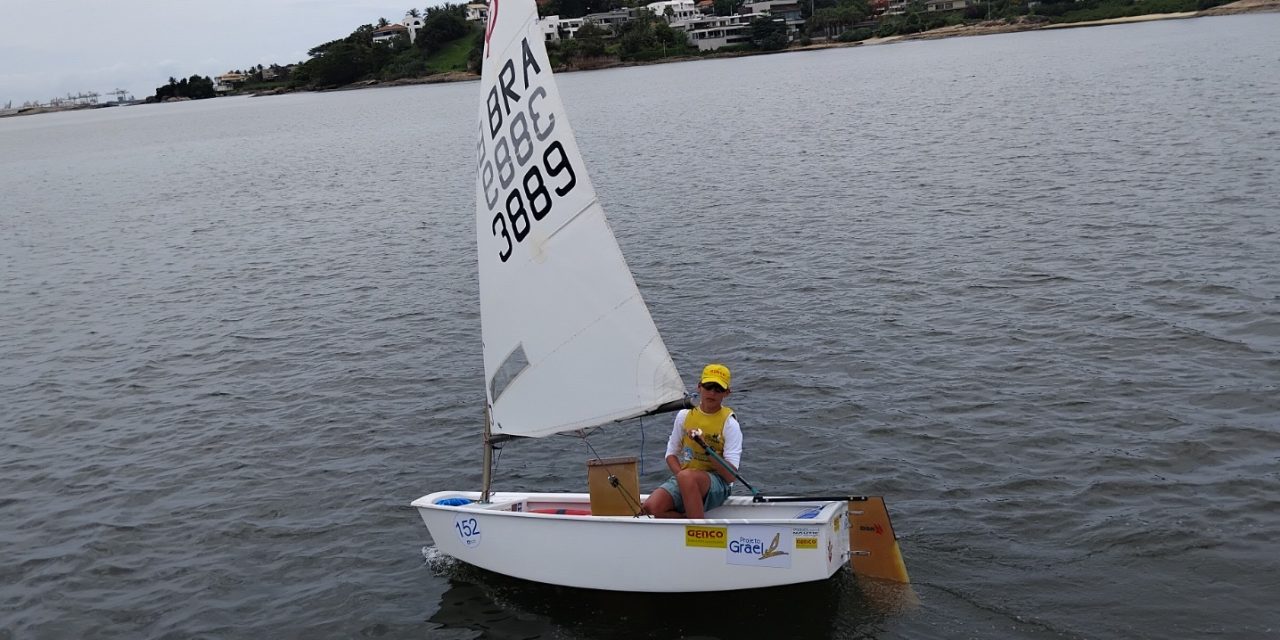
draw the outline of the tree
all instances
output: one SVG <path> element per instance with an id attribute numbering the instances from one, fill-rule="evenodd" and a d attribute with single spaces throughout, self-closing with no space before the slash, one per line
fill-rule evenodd
<path id="1" fill-rule="evenodd" d="M 654 26 L 654 34 L 660 44 L 669 47 L 678 47 L 682 48 L 688 46 L 687 32 L 681 30 L 673 29 L 670 25 L 661 23 Z"/>
<path id="2" fill-rule="evenodd" d="M 445 5 L 427 8 L 423 18 L 423 27 L 419 30 L 415 44 L 429 54 L 437 52 L 449 43 L 467 35 L 471 32 L 471 25 L 465 20 L 465 5 L 446 3 Z"/>
<path id="3" fill-rule="evenodd" d="M 682 52 L 687 44 L 686 33 L 671 28 L 664 17 L 660 17 L 651 12 L 642 10 L 630 21 L 619 26 L 619 52 L 624 59 L 651 59 L 667 55 L 669 48 Z M 582 38 L 581 29 L 577 37 Z"/>
<path id="4" fill-rule="evenodd" d="M 835 6 L 816 9 L 806 24 L 809 35 L 824 35 L 829 37 L 835 34 L 840 34 L 854 25 L 863 22 L 869 14 L 869 9 L 864 2 L 847 1 Z"/>
<path id="5" fill-rule="evenodd" d="M 187 82 L 188 97 L 195 99 L 211 98 L 217 96 L 214 88 L 212 78 L 198 75 L 192 75 Z"/>
<path id="6" fill-rule="evenodd" d="M 604 40 L 605 36 L 610 35 L 608 31 L 592 22 L 587 22 L 578 29 L 573 41 L 577 43 L 577 57 L 598 57 L 604 55 L 606 47 Z"/>
<path id="7" fill-rule="evenodd" d="M 547 0 L 549 1 L 539 7 L 539 16 L 558 15 L 562 18 L 578 18 L 590 13 L 594 10 L 591 5 L 592 0 Z"/>
<path id="8" fill-rule="evenodd" d="M 170 77 L 167 85 L 157 88 L 154 97 L 155 101 L 162 101 L 169 98 L 179 98 L 202 99 L 215 97 L 212 78 L 197 75 L 193 75 L 189 78 L 184 78 L 180 80 Z"/>
<path id="9" fill-rule="evenodd" d="M 750 40 L 753 47 L 766 51 L 779 50 L 785 48 L 789 41 L 785 20 L 765 16 L 751 20 L 749 24 Z"/>
<path id="10" fill-rule="evenodd" d="M 317 86 L 340 86 L 357 81 L 373 70 L 372 49 L 348 42 L 341 42 L 327 49 L 323 54 L 304 63 L 313 84 Z"/>
<path id="11" fill-rule="evenodd" d="M 366 77 L 374 77 L 395 53 L 389 47 L 372 45 L 373 25 L 362 25 L 345 38 L 320 45 L 310 50 L 311 59 L 300 65 L 301 71 L 296 80 L 300 81 L 304 79 L 313 86 L 324 87 L 346 85 Z"/>
<path id="12" fill-rule="evenodd" d="M 739 0 L 714 0 L 713 5 L 715 15 L 724 16 L 733 15 L 740 3 Z"/>
<path id="13" fill-rule="evenodd" d="M 611 34 L 610 30 L 594 22 L 587 21 L 577 31 L 575 35 L 575 39 L 605 38 Z"/>

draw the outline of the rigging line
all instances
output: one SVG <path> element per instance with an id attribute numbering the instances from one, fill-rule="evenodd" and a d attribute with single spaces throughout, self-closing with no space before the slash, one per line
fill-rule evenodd
<path id="1" fill-rule="evenodd" d="M 644 474 L 644 463 L 645 455 L 644 457 L 645 441 L 644 432 L 645 424 L 644 426 L 643 416 L 639 417 L 640 427 L 640 444 L 639 467 L 639 473 L 642 477 Z"/>
<path id="2" fill-rule="evenodd" d="M 595 459 L 600 461 L 608 474 L 608 480 L 610 485 L 618 491 L 624 501 L 631 510 L 633 517 L 641 517 L 642 513 L 642 505 L 639 504 L 638 499 L 633 499 L 631 495 L 622 487 L 620 481 L 607 464 L 603 464 L 604 460 L 595 450 L 589 441 L 585 432 L 580 432 L 580 436 L 582 440 L 590 450 Z"/>

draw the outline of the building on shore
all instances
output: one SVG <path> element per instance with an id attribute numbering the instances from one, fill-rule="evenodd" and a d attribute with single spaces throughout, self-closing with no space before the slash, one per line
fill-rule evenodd
<path id="1" fill-rule="evenodd" d="M 372 43 L 389 43 L 395 38 L 402 35 L 408 37 L 409 33 L 409 29 L 401 23 L 391 23 L 373 30 Z"/>
<path id="2" fill-rule="evenodd" d="M 423 27 L 423 18 L 416 9 L 407 13 L 400 24 L 406 27 L 409 38 L 411 44 L 415 42 L 418 31 Z"/>
<path id="3" fill-rule="evenodd" d="M 694 18 L 702 17 L 703 13 L 697 7 L 694 0 L 663 0 L 645 5 L 646 9 L 660 17 L 665 17 L 670 24 L 675 25 Z"/>
<path id="4" fill-rule="evenodd" d="M 487 23 L 489 15 L 489 8 L 487 4 L 483 3 L 468 3 L 466 6 L 466 20 L 476 22 Z"/>
<path id="5" fill-rule="evenodd" d="M 750 22 L 760 16 L 756 14 L 737 14 L 726 16 L 712 15 L 686 21 L 684 27 L 690 43 L 698 47 L 699 51 L 710 51 L 726 46 L 746 43 L 750 41 Z"/>
<path id="6" fill-rule="evenodd" d="M 248 75 L 235 71 L 229 71 L 214 78 L 214 91 L 218 93 L 226 93 L 231 91 L 243 84 L 248 80 Z"/>

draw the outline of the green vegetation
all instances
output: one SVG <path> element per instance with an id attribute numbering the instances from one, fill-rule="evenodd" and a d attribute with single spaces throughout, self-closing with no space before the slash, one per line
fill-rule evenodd
<path id="1" fill-rule="evenodd" d="M 460 37 L 448 43 L 435 54 L 429 58 L 427 63 L 428 73 L 440 73 L 464 71 L 471 69 L 479 69 L 483 47 L 483 28 L 475 27 L 471 32 L 470 37 Z"/>
<path id="2" fill-rule="evenodd" d="M 215 97 L 212 78 L 197 75 L 193 75 L 180 81 L 170 76 L 168 84 L 157 88 L 154 97 L 149 101 L 162 101 L 173 98 L 199 99 Z"/>
<path id="3" fill-rule="evenodd" d="M 319 45 L 308 51 L 309 60 L 289 67 L 257 65 L 233 72 L 244 76 L 244 81 L 236 85 L 236 92 L 256 92 L 284 89 L 327 89 L 364 81 L 384 81 L 425 76 L 452 71 L 478 70 L 482 45 L 482 26 L 465 21 L 465 4 L 447 4 L 424 11 L 410 10 L 410 15 L 423 16 L 423 24 L 412 44 L 407 35 L 398 35 L 385 42 L 373 42 L 375 29 L 389 25 L 386 19 L 378 19 L 378 27 L 371 24 L 362 25 L 346 37 Z M 154 100 L 170 98 L 208 98 L 216 96 L 212 78 L 193 76 L 189 79 L 178 80 L 171 78 L 168 85 L 157 88 Z"/>
<path id="4" fill-rule="evenodd" d="M 864 22 L 870 17 L 870 10 L 865 0 L 825 0 L 821 4 L 815 0 L 814 9 L 811 15 L 805 15 L 807 32 L 810 37 L 817 36 L 831 37 L 835 35 L 844 33 L 856 25 Z M 807 7 L 802 6 L 805 10 L 802 14 L 808 14 Z"/>
<path id="5" fill-rule="evenodd" d="M 736 10 L 739 5 L 739 0 L 713 0 L 713 14 L 719 16 L 725 16 L 732 15 Z"/>
<path id="6" fill-rule="evenodd" d="M 696 47 L 689 46 L 686 33 L 671 28 L 665 19 L 647 11 L 640 11 L 635 18 L 622 26 L 617 38 L 617 53 L 621 59 L 631 61 L 642 61 L 653 60 L 675 55 L 688 55 L 697 51 Z"/>
<path id="7" fill-rule="evenodd" d="M 780 18 L 761 17 L 753 19 L 749 24 L 750 40 L 753 47 L 763 51 L 776 51 L 786 48 L 789 42 L 787 32 L 786 22 Z"/>
<path id="8" fill-rule="evenodd" d="M 874 36 L 874 30 L 868 27 L 862 27 L 846 30 L 836 37 L 838 41 L 845 42 L 857 42 L 868 39 Z"/>
<path id="9" fill-rule="evenodd" d="M 399 35 L 386 42 L 373 42 L 375 27 L 365 24 L 345 38 L 320 45 L 309 51 L 310 59 L 295 68 L 291 84 L 295 88 L 330 88 L 367 80 L 389 81 L 403 78 L 420 77 L 448 71 L 467 71 L 479 58 L 479 50 L 482 45 L 481 26 L 465 21 L 465 6 L 460 4 L 446 4 L 442 6 L 428 8 L 423 15 L 423 25 L 412 44 L 407 35 Z"/>
<path id="10" fill-rule="evenodd" d="M 416 41 L 417 46 L 428 54 L 433 54 L 439 52 L 449 44 L 460 38 L 467 36 L 477 26 L 465 21 L 465 5 L 459 4 L 446 4 L 442 6 L 427 8 L 423 18 L 423 24 Z"/>
<path id="11" fill-rule="evenodd" d="M 963 19 L 961 14 L 957 12 L 927 12 L 924 8 L 924 3 L 919 0 L 913 0 L 907 4 L 906 13 L 885 18 L 880 21 L 874 32 L 874 36 L 881 37 L 910 34 L 963 23 Z"/>
<path id="12" fill-rule="evenodd" d="M 607 47 L 605 39 L 610 32 L 592 23 L 585 23 L 577 32 L 573 39 L 563 39 L 557 42 L 547 43 L 548 55 L 553 66 L 562 66 L 588 59 L 601 57 L 607 55 Z"/>

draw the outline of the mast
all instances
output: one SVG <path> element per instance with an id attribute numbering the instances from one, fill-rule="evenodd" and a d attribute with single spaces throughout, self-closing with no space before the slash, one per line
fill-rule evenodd
<path id="1" fill-rule="evenodd" d="M 512 436 L 504 434 L 493 435 L 491 431 L 491 414 L 487 404 L 484 415 L 482 470 L 482 489 L 480 499 L 480 503 L 488 503 L 491 490 L 493 471 L 493 451 L 500 447 L 496 445 L 512 440 Z"/>
<path id="2" fill-rule="evenodd" d="M 482 489 L 480 499 L 480 503 L 488 503 L 492 480 L 492 455 L 493 447 L 490 424 L 490 414 L 487 402 L 486 405 L 484 415 L 482 470 Z"/>

